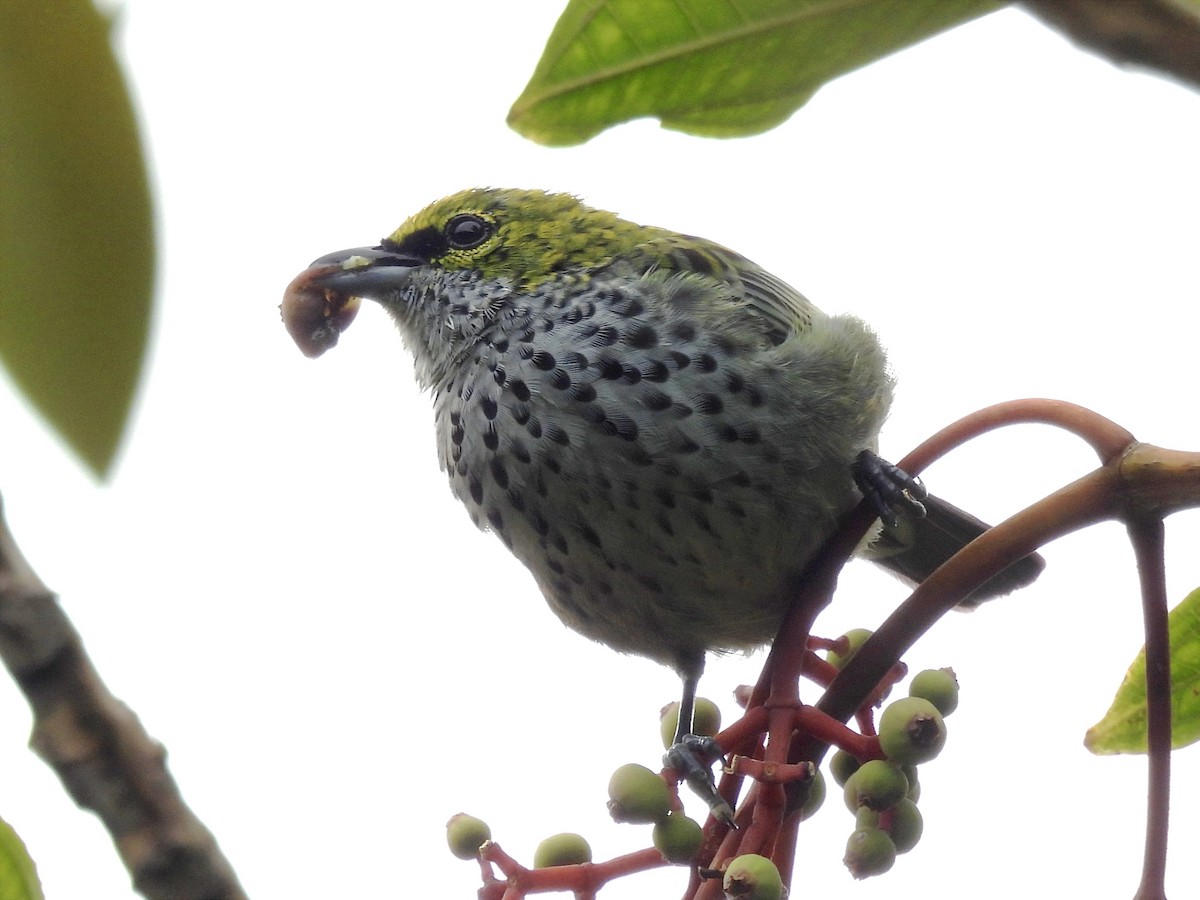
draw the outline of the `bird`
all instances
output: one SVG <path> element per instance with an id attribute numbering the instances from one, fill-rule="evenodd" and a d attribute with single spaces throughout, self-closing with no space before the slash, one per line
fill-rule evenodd
<path id="1" fill-rule="evenodd" d="M 335 345 L 364 297 L 382 304 L 414 359 L 416 379 L 432 396 L 438 457 L 452 490 L 477 526 L 493 533 L 528 568 L 553 612 L 572 630 L 621 652 L 646 657 L 676 669 L 684 682 L 679 731 L 689 726 L 691 704 L 707 653 L 748 650 L 770 642 L 780 625 L 806 566 L 866 491 L 881 500 L 882 533 L 910 525 L 912 547 L 877 560 L 915 584 L 988 526 L 938 497 L 922 497 L 921 484 L 873 455 L 893 400 L 894 380 L 881 342 L 867 324 L 852 315 L 826 315 L 793 287 L 740 254 L 711 241 L 629 221 L 566 194 L 523 189 L 473 188 L 442 198 L 411 217 L 377 245 L 322 255 L 291 282 L 281 305 L 284 323 L 301 350 L 314 358 Z M 1043 562 L 1035 555 L 1014 564 L 977 590 L 971 604 L 1008 592 L 1037 578 Z"/>

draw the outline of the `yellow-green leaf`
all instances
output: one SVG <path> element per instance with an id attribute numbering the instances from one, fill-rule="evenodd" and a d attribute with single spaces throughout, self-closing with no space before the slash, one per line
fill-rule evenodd
<path id="1" fill-rule="evenodd" d="M 1191 593 L 1170 613 L 1168 621 L 1171 659 L 1172 707 L 1172 746 L 1179 748 L 1200 740 L 1200 588 Z M 1085 736 L 1085 745 L 1095 754 L 1147 753 L 1147 699 L 1145 679 L 1146 660 L 1144 647 L 1129 669 L 1110 708 L 1102 720 L 1090 729 Z"/>
<path id="2" fill-rule="evenodd" d="M 104 474 L 114 458 L 139 376 L 147 336 L 154 266 L 151 206 L 143 156 L 130 99 L 110 45 L 109 24 L 88 0 L 0 0 L 0 239 L 0 360 L 29 400 L 95 473 Z"/>
<path id="3" fill-rule="evenodd" d="M 706 136 L 738 136 L 764 131 L 784 121 L 827 81 L 948 28 L 1004 6 L 992 0 L 571 0 L 554 28 L 532 78 L 509 112 L 508 123 L 523 136 L 548 145 L 580 144 L 611 125 L 639 117 L 657 116 L 666 127 Z"/>
<path id="4" fill-rule="evenodd" d="M 23 843 L 12 828 L 0 818 L 0 900 L 45 900 L 36 872 L 36 868 Z"/>

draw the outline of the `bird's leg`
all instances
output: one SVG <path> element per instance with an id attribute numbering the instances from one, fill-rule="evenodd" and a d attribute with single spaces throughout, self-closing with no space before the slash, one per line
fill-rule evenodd
<path id="1" fill-rule="evenodd" d="M 885 525 L 896 527 L 896 511 L 903 511 L 912 517 L 923 518 L 927 510 L 921 501 L 929 494 L 923 482 L 883 459 L 870 450 L 862 450 L 852 465 L 852 473 L 855 481 L 863 495 L 875 508 Z"/>
<path id="2" fill-rule="evenodd" d="M 678 721 L 672 746 L 663 757 L 664 765 L 679 773 L 695 794 L 705 801 L 714 817 L 731 827 L 735 827 L 733 810 L 717 790 L 711 766 L 725 755 L 713 737 L 692 734 L 696 693 L 700 676 L 703 670 L 703 657 L 698 661 L 681 667 L 683 686 Z"/>

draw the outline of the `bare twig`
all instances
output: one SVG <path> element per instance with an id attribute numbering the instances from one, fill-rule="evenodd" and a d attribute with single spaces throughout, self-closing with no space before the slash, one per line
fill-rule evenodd
<path id="1" fill-rule="evenodd" d="M 0 505 L 0 656 L 30 703 L 35 720 L 30 745 L 52 767 L 78 805 L 96 812 L 110 833 L 138 891 L 151 900 L 242 900 L 246 897 L 233 870 L 210 833 L 185 804 L 165 765 L 165 749 L 148 735 L 133 712 L 108 691 L 84 650 L 80 637 L 50 591 L 22 556 L 7 526 Z"/>

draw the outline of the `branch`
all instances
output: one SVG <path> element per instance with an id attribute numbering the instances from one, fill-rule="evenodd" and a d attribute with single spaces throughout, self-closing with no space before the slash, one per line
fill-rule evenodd
<path id="1" fill-rule="evenodd" d="M 151 900 L 245 900 L 246 895 L 210 832 L 187 807 L 165 765 L 165 749 L 148 735 L 133 712 L 109 692 L 86 654 L 79 635 L 47 587 L 23 558 L 8 528 L 0 504 L 0 656 L 29 702 L 35 719 L 30 744 L 58 775 L 71 796 L 81 806 L 96 812 L 111 835 L 137 890 Z"/>
<path id="2" fill-rule="evenodd" d="M 1035 16 L 1071 37 L 1075 42 L 1121 66 L 1143 67 L 1158 71 L 1194 87 L 1200 87 L 1200 17 L 1187 11 L 1181 0 L 1024 0 L 1024 6 Z"/>

